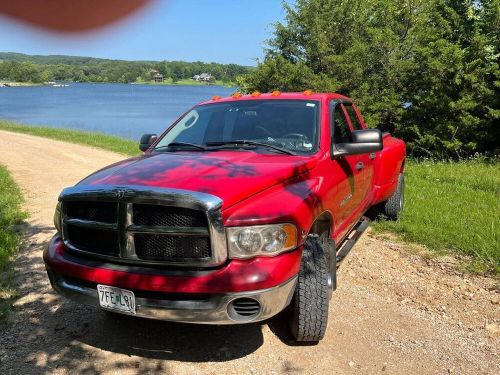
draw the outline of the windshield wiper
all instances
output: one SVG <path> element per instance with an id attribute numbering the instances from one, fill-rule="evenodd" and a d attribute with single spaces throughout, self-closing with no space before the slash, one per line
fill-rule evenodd
<path id="1" fill-rule="evenodd" d="M 285 154 L 292 155 L 296 155 L 295 153 L 289 150 L 276 146 L 264 143 L 248 140 L 235 140 L 233 141 L 208 142 L 207 142 L 206 146 L 217 146 L 236 145 L 234 146 L 243 145 L 247 145 L 260 147 L 274 150 Z"/>
<path id="2" fill-rule="evenodd" d="M 172 142 L 167 145 L 156 147 L 153 151 L 172 148 L 188 148 L 203 151 L 212 151 L 224 146 L 230 145 L 237 146 L 242 146 L 246 145 L 260 147 L 269 149 L 290 155 L 296 155 L 295 153 L 289 150 L 276 146 L 265 143 L 258 142 L 249 140 L 236 140 L 232 141 L 206 142 L 207 147 L 200 145 L 191 143 L 183 142 Z"/>
<path id="3" fill-rule="evenodd" d="M 161 147 L 157 147 L 152 151 L 162 150 L 160 149 L 177 148 L 189 148 L 204 151 L 208 151 L 208 149 L 204 146 L 191 143 L 183 142 L 172 142 L 167 145 L 159 146 Z"/>

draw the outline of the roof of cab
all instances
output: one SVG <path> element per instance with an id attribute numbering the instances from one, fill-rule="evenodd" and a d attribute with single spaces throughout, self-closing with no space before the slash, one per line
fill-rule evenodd
<path id="1" fill-rule="evenodd" d="M 244 94 L 237 92 L 227 97 L 213 96 L 211 100 L 200 103 L 200 105 L 212 103 L 246 100 L 254 100 L 273 99 L 277 100 L 282 99 L 320 100 L 327 99 L 336 99 L 351 100 L 347 97 L 336 93 L 316 93 L 309 90 L 302 92 L 284 92 L 274 91 L 270 93 L 264 93 L 256 92 L 249 94 Z"/>

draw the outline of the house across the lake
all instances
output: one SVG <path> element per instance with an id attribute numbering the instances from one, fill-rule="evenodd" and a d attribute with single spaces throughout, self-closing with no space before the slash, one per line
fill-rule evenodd
<path id="1" fill-rule="evenodd" d="M 155 82 L 163 82 L 164 78 L 162 74 L 158 72 L 156 73 L 155 73 L 153 77 Z"/>
<path id="2" fill-rule="evenodd" d="M 192 79 L 196 81 L 207 82 L 211 82 L 209 81 L 213 78 L 212 77 L 210 73 L 202 73 L 193 76 Z"/>

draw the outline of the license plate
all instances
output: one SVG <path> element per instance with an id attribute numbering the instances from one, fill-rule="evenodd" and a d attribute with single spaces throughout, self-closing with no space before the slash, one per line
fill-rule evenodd
<path id="1" fill-rule="evenodd" d="M 132 314 L 136 314 L 136 310 L 135 297 L 133 292 L 131 291 L 115 287 L 103 285 L 97 285 L 97 290 L 100 306 L 103 308 L 111 310 L 116 310 Z"/>

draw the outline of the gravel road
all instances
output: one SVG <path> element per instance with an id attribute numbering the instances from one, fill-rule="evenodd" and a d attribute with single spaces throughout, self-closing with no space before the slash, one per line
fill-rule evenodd
<path id="1" fill-rule="evenodd" d="M 0 163 L 6 165 L 24 193 L 26 210 L 30 212 L 24 244 L 14 263 L 18 276 L 16 280 L 20 297 L 14 304 L 6 326 L 0 333 L 0 374 L 150 374 L 348 374 L 352 373 L 421 374 L 500 374 L 500 293 L 498 280 L 467 275 L 458 272 L 454 258 L 430 259 L 416 247 L 400 244 L 389 238 L 365 234 L 340 269 L 338 288 L 330 304 L 330 321 L 325 339 L 316 346 L 297 346 L 292 344 L 286 329 L 277 318 L 265 323 L 224 327 L 177 324 L 124 317 L 111 317 L 97 309 L 81 306 L 56 296 L 51 290 L 42 261 L 42 250 L 53 233 L 52 216 L 58 194 L 63 187 L 72 185 L 94 170 L 123 158 L 119 155 L 87 147 L 24 135 L 0 131 Z"/>

